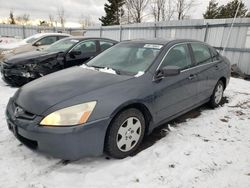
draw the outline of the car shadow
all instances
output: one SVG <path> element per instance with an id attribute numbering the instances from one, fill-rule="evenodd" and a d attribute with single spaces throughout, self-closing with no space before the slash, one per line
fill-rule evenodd
<path id="1" fill-rule="evenodd" d="M 185 122 L 187 122 L 187 120 L 196 118 L 200 116 L 202 111 L 207 110 L 212 110 L 209 106 L 208 104 L 205 104 L 180 116 L 175 119 L 156 128 L 153 131 L 150 135 L 146 135 L 138 150 L 134 155 L 135 155 L 144 150 L 152 146 L 158 141 L 166 136 L 167 136 L 170 131 L 169 129 L 169 125 L 172 127 L 178 127 L 178 124 Z M 221 106 L 229 102 L 228 99 L 228 97 L 223 97 L 221 104 Z"/>

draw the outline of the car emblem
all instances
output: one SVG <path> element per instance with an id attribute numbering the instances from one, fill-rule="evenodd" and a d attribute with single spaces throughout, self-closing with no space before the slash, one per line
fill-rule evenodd
<path id="1" fill-rule="evenodd" d="M 18 107 L 16 107 L 14 112 L 14 116 L 17 117 L 18 117 L 25 112 L 24 111 L 22 108 Z"/>

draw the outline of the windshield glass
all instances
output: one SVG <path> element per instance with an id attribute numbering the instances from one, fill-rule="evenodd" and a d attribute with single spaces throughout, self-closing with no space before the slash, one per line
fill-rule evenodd
<path id="1" fill-rule="evenodd" d="M 45 50 L 45 51 L 50 52 L 65 52 L 77 43 L 79 42 L 79 40 L 73 39 L 63 39 L 53 44 L 46 49 Z"/>
<path id="2" fill-rule="evenodd" d="M 28 43 L 32 43 L 41 37 L 41 34 L 37 34 L 33 35 L 23 40 L 24 42 Z"/>
<path id="3" fill-rule="evenodd" d="M 98 56 L 87 63 L 87 66 L 89 66 L 97 68 L 108 68 L 112 69 L 116 71 L 123 72 L 131 74 L 136 74 L 139 72 L 145 72 L 147 69 L 152 63 L 158 54 L 160 50 L 163 46 L 158 44 L 133 43 L 121 43 L 98 55 Z"/>

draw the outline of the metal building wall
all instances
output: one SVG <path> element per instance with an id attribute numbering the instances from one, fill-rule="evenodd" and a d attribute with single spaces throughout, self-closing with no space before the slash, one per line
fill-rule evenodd
<path id="1" fill-rule="evenodd" d="M 244 74 L 250 75 L 250 18 L 237 18 L 232 28 L 230 37 L 227 44 L 226 44 L 230 29 L 232 21 L 232 19 L 228 19 L 188 20 L 174 21 L 151 23 L 145 23 L 125 25 L 119 26 L 97 27 L 92 27 L 88 28 L 85 36 L 98 37 L 105 37 L 120 41 L 125 40 L 135 39 L 142 38 L 163 38 L 170 39 L 183 38 L 194 39 L 206 42 L 212 46 L 216 47 L 221 53 L 224 47 L 226 47 L 224 55 L 230 60 L 232 64 L 236 64 L 239 68 Z"/>

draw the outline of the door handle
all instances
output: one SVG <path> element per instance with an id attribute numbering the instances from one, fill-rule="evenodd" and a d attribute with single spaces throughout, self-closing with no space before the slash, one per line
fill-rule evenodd
<path id="1" fill-rule="evenodd" d="M 217 71 L 219 69 L 218 65 L 216 65 L 215 68 Z"/>
<path id="2" fill-rule="evenodd" d="M 193 80 L 196 76 L 195 74 L 191 74 L 188 78 L 189 80 Z"/>

